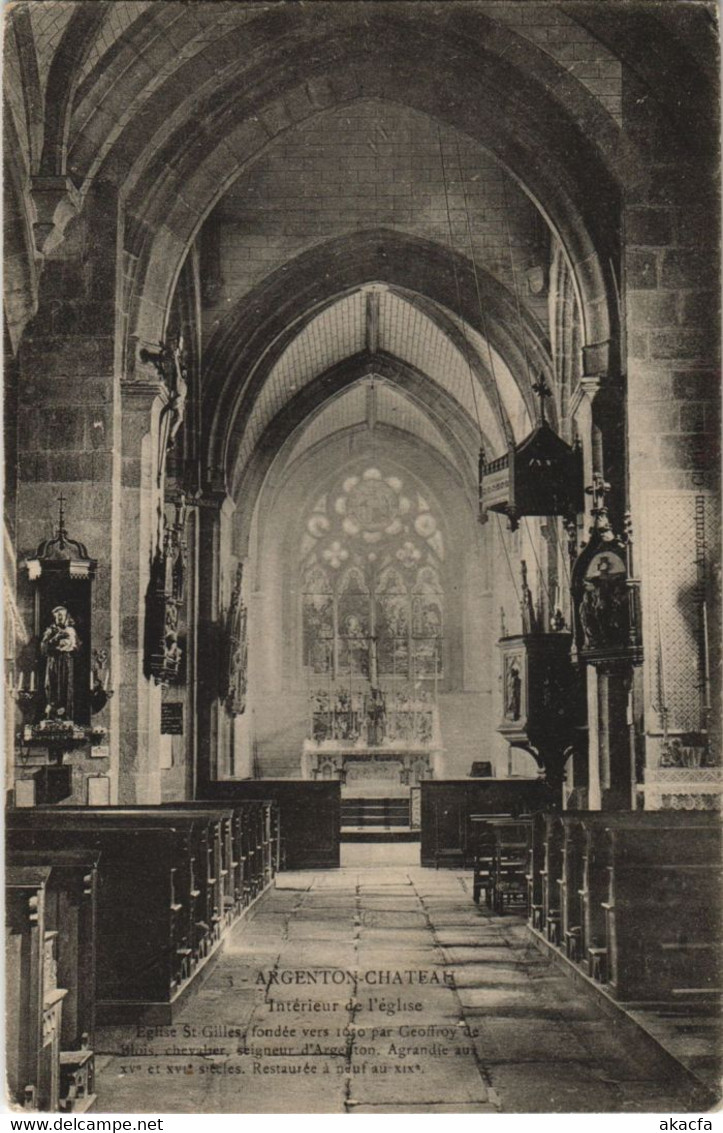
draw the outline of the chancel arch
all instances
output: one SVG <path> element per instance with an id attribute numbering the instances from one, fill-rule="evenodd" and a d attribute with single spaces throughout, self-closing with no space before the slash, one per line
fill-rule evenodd
<path id="1" fill-rule="evenodd" d="M 393 231 L 377 230 L 336 239 L 303 254 L 255 288 L 215 329 L 208 353 L 205 399 L 211 432 L 209 469 L 230 476 L 230 465 L 238 460 L 235 446 L 228 449 L 235 417 L 245 423 L 263 384 L 295 347 L 296 339 L 308 336 L 345 305 L 356 314 L 344 325 L 345 343 L 335 345 L 343 358 L 358 353 L 384 355 L 404 338 L 404 323 L 416 320 L 432 335 L 437 353 L 441 344 L 455 352 L 457 387 L 478 430 L 489 433 L 490 409 L 508 437 L 515 435 L 535 413 L 530 374 L 550 373 L 549 341 L 536 316 L 518 305 L 515 293 L 459 253 L 451 254 L 442 241 L 433 242 Z M 369 300 L 375 297 L 379 313 L 374 338 L 369 338 Z M 488 438 L 497 453 L 504 447 L 499 436 Z M 478 409 L 473 406 L 475 384 L 482 386 Z M 415 338 L 401 355 L 412 349 L 418 353 L 421 343 Z"/>
<path id="2" fill-rule="evenodd" d="M 467 522 L 474 519 L 476 499 L 466 497 L 463 474 L 435 443 L 441 443 L 427 425 L 427 439 L 398 426 L 385 425 L 383 418 L 404 406 L 398 393 L 382 404 L 370 430 L 368 419 L 347 425 L 306 449 L 301 434 L 298 457 L 292 448 L 283 468 L 274 470 L 274 491 L 261 492 L 252 528 L 248 560 L 249 656 L 258 658 L 249 692 L 256 727 L 255 760 L 272 775 L 274 766 L 288 766 L 290 737 L 300 772 L 299 753 L 313 736 L 312 705 L 316 696 L 367 694 L 372 684 L 385 690 L 389 711 L 415 690 L 434 704 L 438 730 L 440 721 L 456 712 L 465 697 L 473 716 L 476 689 L 485 698 L 484 639 L 493 631 L 480 574 L 478 530 Z M 362 380 L 358 410 L 368 414 L 368 399 L 375 396 L 374 379 Z M 473 742 L 454 754 L 459 769 L 472 758 Z M 354 416 L 353 390 L 341 401 L 335 424 L 344 420 L 343 403 Z M 401 708 L 394 734 L 401 735 Z"/>

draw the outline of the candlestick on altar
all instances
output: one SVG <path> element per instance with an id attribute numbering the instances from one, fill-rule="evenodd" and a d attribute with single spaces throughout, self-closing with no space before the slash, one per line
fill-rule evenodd
<path id="1" fill-rule="evenodd" d="M 17 688 L 19 692 L 24 690 L 24 681 L 25 679 L 24 674 L 21 670 L 19 677 Z"/>
<path id="2" fill-rule="evenodd" d="M 36 675 L 34 670 L 31 670 L 30 675 L 29 691 L 34 692 L 36 691 Z"/>

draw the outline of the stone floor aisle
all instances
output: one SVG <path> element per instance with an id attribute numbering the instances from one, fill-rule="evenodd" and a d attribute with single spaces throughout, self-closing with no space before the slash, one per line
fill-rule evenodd
<path id="1" fill-rule="evenodd" d="M 143 1035 L 130 1028 L 102 1031 L 99 1037 L 98 1112 L 200 1113 L 517 1112 L 699 1112 L 700 1101 L 683 1075 L 671 1077 L 669 1066 L 625 1041 L 612 1022 L 530 944 L 519 918 L 495 916 L 473 905 L 469 875 L 401 866 L 281 875 L 252 918 L 235 927 L 213 971 L 173 1025 L 174 1034 Z"/>

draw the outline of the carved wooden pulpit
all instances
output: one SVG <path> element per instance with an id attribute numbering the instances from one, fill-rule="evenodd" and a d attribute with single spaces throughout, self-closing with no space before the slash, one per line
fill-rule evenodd
<path id="1" fill-rule="evenodd" d="M 499 642 L 502 659 L 503 716 L 497 730 L 514 746 L 528 751 L 544 771 L 547 784 L 556 791 L 560 787 L 566 762 L 576 745 L 580 743 L 584 724 L 584 691 L 578 674 L 572 664 L 570 654 L 572 635 L 568 632 L 537 632 L 504 637 Z"/>

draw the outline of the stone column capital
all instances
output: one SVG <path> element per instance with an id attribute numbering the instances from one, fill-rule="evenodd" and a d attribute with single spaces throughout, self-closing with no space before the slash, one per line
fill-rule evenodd
<path id="1" fill-rule="evenodd" d="M 36 249 L 42 255 L 46 255 L 59 246 L 64 237 L 65 230 L 70 222 L 78 213 L 81 203 L 81 194 L 68 176 L 50 176 L 36 175 L 31 180 L 31 194 L 35 212 L 33 227 Z"/>
<path id="2" fill-rule="evenodd" d="M 169 389 L 160 379 L 146 378 L 138 380 L 121 380 L 121 397 L 123 409 L 127 408 L 135 412 L 149 412 L 155 400 L 160 399 L 161 405 L 167 404 L 169 397 Z"/>
<path id="3" fill-rule="evenodd" d="M 586 400 L 592 405 L 603 384 L 604 379 L 604 375 L 597 374 L 595 375 L 585 375 L 581 376 L 571 395 L 569 405 L 569 411 L 571 415 L 575 414 Z"/>
<path id="4" fill-rule="evenodd" d="M 197 506 L 201 509 L 210 512 L 216 512 L 230 515 L 236 510 L 236 503 L 228 493 L 226 489 L 220 486 L 211 486 L 205 488 L 200 494 L 196 502 Z"/>

